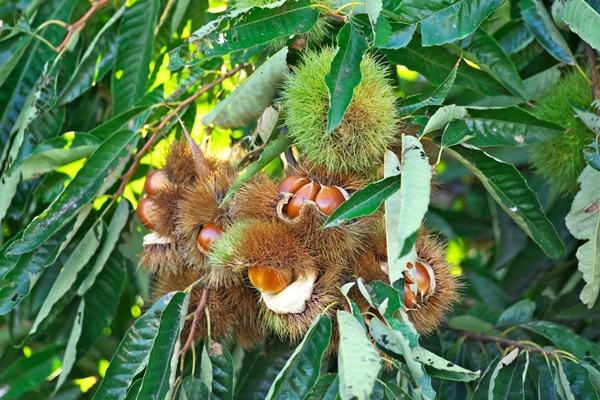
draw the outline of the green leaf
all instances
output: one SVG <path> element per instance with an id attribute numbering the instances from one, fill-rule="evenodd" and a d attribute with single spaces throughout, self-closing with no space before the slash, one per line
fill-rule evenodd
<path id="1" fill-rule="evenodd" d="M 580 337 L 574 333 L 571 329 L 561 325 L 545 321 L 535 321 L 520 325 L 524 328 L 534 332 L 544 337 L 554 343 L 557 348 L 567 351 L 572 354 L 581 359 L 588 357 L 593 358 L 597 363 L 600 359 L 600 348 L 595 343 Z"/>
<path id="2" fill-rule="evenodd" d="M 234 377 L 233 360 L 227 348 L 218 343 L 211 340 L 209 346 L 208 354 L 212 368 L 212 392 L 211 399 L 228 400 L 233 400 L 233 381 Z"/>
<path id="3" fill-rule="evenodd" d="M 87 276 L 85 280 L 80 286 L 77 293 L 79 296 L 83 296 L 86 292 L 94 283 L 98 274 L 100 274 L 114 249 L 119 239 L 120 235 L 128 220 L 129 212 L 129 202 L 123 198 L 118 205 L 114 213 L 107 231 L 107 234 L 101 248 L 97 255 L 93 268 Z"/>
<path id="4" fill-rule="evenodd" d="M 380 206 L 383 202 L 400 189 L 401 181 L 401 175 L 387 177 L 376 182 L 371 183 L 354 193 L 350 199 L 341 204 L 327 220 L 322 227 L 323 228 L 339 226 L 352 219 L 373 214 Z"/>
<path id="5" fill-rule="evenodd" d="M 439 108 L 428 121 L 423 130 L 420 136 L 423 136 L 430 132 L 440 129 L 446 126 L 448 123 L 457 119 L 461 119 L 467 115 L 467 110 L 465 107 L 453 105 L 450 105 Z M 445 140 L 446 134 L 442 139 L 442 146 L 448 146 L 450 142 L 448 142 L 446 138 Z M 443 143 L 446 140 L 446 144 Z"/>
<path id="6" fill-rule="evenodd" d="M 600 37 L 596 29 L 600 24 L 600 16 L 596 10 L 584 0 L 570 0 L 565 3 L 564 12 L 562 16 L 563 19 L 572 31 L 576 33 L 582 39 L 597 50 L 600 50 Z"/>
<path id="7" fill-rule="evenodd" d="M 536 303 L 532 301 L 527 299 L 523 299 L 514 304 L 503 312 L 499 318 L 496 324 L 509 324 L 513 325 L 528 322 L 532 317 L 536 307 Z"/>
<path id="8" fill-rule="evenodd" d="M 594 140 L 591 144 L 585 146 L 583 150 L 584 158 L 587 164 L 595 170 L 600 171 L 600 150 L 598 146 L 598 141 Z"/>
<path id="9" fill-rule="evenodd" d="M 0 287 L 0 315 L 4 315 L 13 309 L 28 295 L 46 267 L 50 265 L 55 261 L 68 239 L 70 233 L 74 226 L 76 226 L 76 221 L 71 221 L 62 228 L 45 240 L 41 246 L 31 252 L 21 255 L 14 264 L 1 278 L 4 282 L 2 287 Z"/>
<path id="10" fill-rule="evenodd" d="M 454 329 L 483 334 L 484 333 L 489 333 L 493 329 L 493 325 L 475 316 L 471 315 L 459 315 L 450 319 L 448 323 L 450 327 Z"/>
<path id="11" fill-rule="evenodd" d="M 408 68 L 419 72 L 426 77 L 428 81 L 435 85 L 441 85 L 452 72 L 460 58 L 459 56 L 452 54 L 442 47 L 421 47 L 416 40 L 412 40 L 405 48 L 396 50 L 383 50 L 383 52 L 388 58 L 392 62 L 400 65 L 404 65 Z M 509 94 L 507 90 L 487 73 L 473 68 L 464 63 L 462 63 L 458 66 L 455 84 L 467 87 L 484 94 L 493 96 Z"/>
<path id="12" fill-rule="evenodd" d="M 388 23 L 383 17 L 378 20 L 377 26 L 375 29 L 377 30 L 375 46 L 384 49 L 396 49 L 405 48 L 412 39 L 418 25 L 414 24 L 409 25 L 396 23 Z M 383 32 L 379 32 L 380 26 L 382 26 L 384 30 Z"/>
<path id="13" fill-rule="evenodd" d="M 497 356 L 492 361 L 487 367 L 484 372 L 477 384 L 474 391 L 473 395 L 470 400 L 489 400 L 488 393 L 491 381 L 492 374 L 495 369 L 500 362 Z"/>
<path id="14" fill-rule="evenodd" d="M 0 89 L 0 98 L 2 98 L 3 107 L 0 116 L 0 144 L 5 145 L 22 111 L 27 96 L 35 90 L 35 86 L 45 67 L 47 61 L 57 54 L 43 42 L 36 39 L 28 49 L 26 56 L 19 61 L 13 71 Z M 72 0 L 55 0 L 46 2 L 37 9 L 38 19 L 43 20 L 56 20 L 67 21 L 75 4 Z M 56 25 L 49 25 L 41 30 L 38 34 L 54 45 L 57 46 L 63 38 L 65 33 L 64 29 Z"/>
<path id="15" fill-rule="evenodd" d="M 161 317 L 161 313 L 174 297 L 174 292 L 166 294 L 160 299 L 128 329 L 112 358 L 104 377 L 93 399 L 108 400 L 124 399 L 127 393 L 127 389 L 136 375 L 147 365 L 150 352 L 153 347 L 158 331 Z M 153 368 L 162 367 L 158 365 Z"/>
<path id="16" fill-rule="evenodd" d="M 523 230 L 551 257 L 557 259 L 566 253 L 566 249 L 555 229 L 544 213 L 536 195 L 529 187 L 517 169 L 512 165 L 497 160 L 475 147 L 463 145 L 447 148 L 445 151 L 457 159 L 477 176 L 494 199 Z"/>
<path id="17" fill-rule="evenodd" d="M 525 25 L 522 20 L 511 20 L 492 35 L 506 54 L 511 55 L 516 53 L 522 50 L 530 44 L 534 39 L 533 35 Z"/>
<path id="18" fill-rule="evenodd" d="M 287 362 L 295 350 L 295 347 L 288 342 L 283 342 L 275 338 L 273 338 L 252 352 L 247 353 L 244 359 L 236 390 L 236 398 L 251 400 L 263 400 L 266 398 L 271 386 L 278 374 Z"/>
<path id="19" fill-rule="evenodd" d="M 587 110 L 582 109 L 573 103 L 574 102 L 569 101 L 569 102 L 575 111 L 577 115 L 581 120 L 589 129 L 597 135 L 600 135 L 600 116 L 594 113 Z"/>
<path id="20" fill-rule="evenodd" d="M 94 136 L 82 133 L 76 133 L 68 138 L 63 136 L 47 140 L 38 145 L 30 157 L 25 160 L 21 166 L 20 170 L 24 180 L 30 180 L 77 160 L 88 157 L 96 150 L 100 141 Z"/>
<path id="21" fill-rule="evenodd" d="M 8 77 L 27 50 L 30 44 L 34 39 L 33 35 L 24 34 L 12 50 L 12 54 L 8 60 L 0 66 L 0 86 L 2 86 Z"/>
<path id="22" fill-rule="evenodd" d="M 582 365 L 571 362 L 564 362 L 562 365 L 563 371 L 569 382 L 572 393 L 577 400 L 599 400 L 599 395 L 597 389 L 592 383 L 589 371 Z"/>
<path id="23" fill-rule="evenodd" d="M 117 50 L 117 40 L 116 29 L 113 28 L 114 23 L 122 16 L 125 9 L 124 4 L 101 28 L 87 48 L 84 54 L 62 90 L 59 97 L 57 104 L 62 105 L 68 104 L 79 97 L 93 86 L 95 82 L 100 81 L 112 68 L 115 62 Z"/>
<path id="24" fill-rule="evenodd" d="M 201 119 L 204 125 L 214 124 L 223 129 L 241 127 L 258 118 L 271 102 L 279 85 L 289 73 L 286 60 L 289 48 L 285 47 L 271 57 L 246 79 L 230 94 Z"/>
<path id="25" fill-rule="evenodd" d="M 400 246 L 398 260 L 389 260 L 390 282 L 394 282 L 402 278 L 409 262 L 415 264 L 417 256 L 415 246 L 417 234 L 429 205 L 432 173 L 428 158 L 419 140 L 413 136 L 405 135 L 402 139 L 402 159 L 401 166 L 402 184 L 400 190 L 400 210 L 397 242 Z"/>
<path id="26" fill-rule="evenodd" d="M 420 346 L 415 346 L 411 351 L 413 359 L 423 364 L 428 375 L 432 377 L 437 377 L 442 379 L 459 381 L 464 382 L 472 381 L 479 378 L 481 372 L 479 371 L 474 372 L 458 366 Z"/>
<path id="27" fill-rule="evenodd" d="M 82 330 L 84 310 L 85 310 L 85 302 L 83 299 L 79 305 L 75 318 L 67 343 L 59 377 L 52 395 L 56 394 L 65 382 L 76 361 L 77 349 L 77 344 L 80 338 Z"/>
<path id="28" fill-rule="evenodd" d="M 566 376 L 561 362 L 556 362 L 552 361 L 556 371 L 554 379 L 556 388 L 560 398 L 570 400 L 576 400 L 571 390 L 570 384 Z"/>
<path id="29" fill-rule="evenodd" d="M 28 335 L 33 335 L 37 330 L 39 326 L 48 315 L 55 304 L 71 287 L 74 283 L 78 274 L 88 263 L 98 248 L 103 234 L 103 225 L 97 222 L 85 235 L 73 251 L 64 265 L 49 291 Z"/>
<path id="30" fill-rule="evenodd" d="M 199 379 L 192 376 L 188 376 L 183 379 L 180 390 L 178 400 L 208 399 L 210 397 L 208 387 Z"/>
<path id="31" fill-rule="evenodd" d="M 327 316 L 319 315 L 313 322 L 303 339 L 276 378 L 268 393 L 267 399 L 277 399 L 281 398 L 302 400 L 317 381 L 320 374 L 323 357 L 329 345 L 332 331 L 332 325 L 331 321 Z"/>
<path id="32" fill-rule="evenodd" d="M 351 102 L 355 88 L 359 85 L 362 78 L 360 63 L 368 46 L 366 39 L 358 29 L 352 23 L 346 23 L 337 35 L 337 42 L 336 53 L 332 61 L 330 70 L 324 79 L 329 95 L 328 124 L 326 134 L 328 135 L 342 122 L 345 113 Z"/>
<path id="33" fill-rule="evenodd" d="M 35 388 L 44 382 L 54 373 L 60 368 L 61 363 L 59 355 L 64 345 L 55 343 L 37 351 L 34 350 L 32 355 L 28 358 L 24 356 L 6 367 L 0 374 L 0 381 L 6 390 L 2 394 L 2 400 L 15 400 L 20 398 L 25 393 Z"/>
<path id="34" fill-rule="evenodd" d="M 152 54 L 154 35 L 154 29 L 157 23 L 159 7 L 159 0 L 138 0 L 134 2 L 129 2 L 120 23 L 117 38 L 117 51 L 111 84 L 112 96 L 114 107 L 114 114 L 128 110 L 145 94 L 149 72 L 149 65 L 152 58 Z"/>
<path id="35" fill-rule="evenodd" d="M 457 74 L 459 64 L 457 64 L 446 78 L 434 91 L 427 99 L 420 101 L 417 95 L 409 97 L 403 101 L 401 106 L 398 109 L 400 115 L 410 115 L 419 109 L 430 105 L 441 106 L 455 81 Z"/>
<path id="36" fill-rule="evenodd" d="M 311 6 L 309 0 L 297 0 L 292 2 L 280 1 L 260 7 L 238 9 L 209 23 L 191 35 L 187 42 L 196 43 L 198 47 L 193 53 L 191 62 L 185 62 L 180 55 L 181 50 L 187 50 L 188 44 L 183 45 L 170 52 L 170 62 L 169 69 L 173 70 L 185 65 L 192 65 L 200 61 L 197 54 L 202 54 L 204 59 L 222 56 L 238 50 L 248 49 L 258 45 L 264 44 L 274 39 L 307 33 L 312 29 L 319 16 L 319 12 Z M 218 31 L 223 21 L 228 21 L 230 28 Z"/>
<path id="37" fill-rule="evenodd" d="M 115 252 L 107 261 L 103 263 L 103 269 L 94 280 L 94 284 L 85 293 L 83 297 L 86 305 L 81 336 L 77 344 L 78 355 L 81 355 L 89 350 L 97 339 L 102 335 L 105 328 L 110 326 L 111 322 L 115 316 L 121 292 L 125 279 L 125 264 L 123 256 L 119 252 Z M 111 232 L 109 227 L 109 231 L 106 237 L 103 246 L 97 259 L 99 259 L 107 243 L 110 239 Z M 96 301 L 101 298 L 103 301 Z M 84 287 L 83 283 L 80 287 Z"/>
<path id="38" fill-rule="evenodd" d="M 128 126 L 128 124 L 141 114 L 148 110 L 149 106 L 143 105 L 145 106 L 137 106 L 121 113 L 106 121 L 89 131 L 88 133 L 97 137 L 101 140 L 106 140 L 117 131 L 124 129 Z"/>
<path id="39" fill-rule="evenodd" d="M 587 165 L 578 179 L 581 188 L 573 201 L 570 212 L 566 217 L 566 225 L 572 235 L 578 239 L 587 241 L 577 250 L 578 268 L 583 274 L 583 278 L 586 283 L 580 294 L 580 299 L 588 308 L 592 308 L 597 300 L 600 289 L 600 238 L 600 172 Z"/>
<path id="40" fill-rule="evenodd" d="M 520 3 L 521 13 L 524 21 L 529 30 L 534 34 L 538 42 L 556 59 L 570 65 L 574 65 L 575 61 L 574 57 L 568 45 L 558 29 L 554 24 L 544 5 L 538 0 L 522 0 Z"/>
<path id="41" fill-rule="evenodd" d="M 321 376 L 316 383 L 310 390 L 307 394 L 302 400 L 322 400 L 333 385 L 337 378 L 337 373 L 328 373 Z"/>
<path id="42" fill-rule="evenodd" d="M 338 363 L 338 370 L 340 383 L 339 390 L 341 397 L 345 399 L 350 399 L 354 397 L 361 399 L 367 398 L 372 393 L 375 382 L 382 365 L 381 357 L 367 337 L 363 328 L 353 315 L 343 310 L 337 312 L 340 340 L 339 344 Z"/>
<path id="43" fill-rule="evenodd" d="M 556 400 L 560 400 L 559 399 L 554 383 L 551 371 L 549 368 L 541 369 L 538 379 L 538 399 Z"/>
<path id="44" fill-rule="evenodd" d="M 526 100 L 526 94 L 524 85 L 515 66 L 495 39 L 483 29 L 479 28 L 466 40 L 468 43 L 466 50 L 475 56 L 477 64 L 487 72 L 498 78 L 499 82 L 503 84 L 514 95 Z"/>
<path id="45" fill-rule="evenodd" d="M 447 2 L 441 2 L 433 0 L 406 0 L 401 3 L 399 13 L 413 23 L 421 22 L 422 43 L 423 47 L 440 45 L 464 38 L 476 30 L 479 25 L 492 13 L 498 9 L 505 1 L 499 0 L 480 0 L 476 1 L 464 0 L 451 0 Z"/>
<path id="46" fill-rule="evenodd" d="M 416 385 L 413 386 L 413 393 L 418 393 L 426 399 L 433 399 L 436 395 L 431 385 L 431 379 L 425 372 L 423 361 L 416 360 L 412 350 L 417 347 L 417 343 L 411 343 L 411 338 L 404 333 L 389 327 L 384 324 L 377 318 L 372 318 L 369 325 L 369 330 L 373 338 L 380 348 L 385 349 L 397 358 L 398 356 L 402 356 L 407 367 Z M 418 350 L 416 356 L 420 356 Z"/>
<path id="47" fill-rule="evenodd" d="M 147 366 L 139 393 L 138 399 L 160 399 L 167 398 L 168 393 L 172 394 L 172 388 L 177 370 L 179 351 L 179 337 L 185 321 L 189 303 L 189 293 L 176 292 L 169 301 L 169 302 L 161 313 L 159 326 L 149 354 Z"/>
<path id="48" fill-rule="evenodd" d="M 259 158 L 256 162 L 249 165 L 241 171 L 221 202 L 221 206 L 232 197 L 239 188 L 240 187 L 258 173 L 272 161 L 275 159 L 289 147 L 293 144 L 292 138 L 288 136 L 283 136 L 266 145 Z"/>
<path id="49" fill-rule="evenodd" d="M 529 353 L 524 351 L 519 355 L 519 349 L 515 348 L 498 363 L 492 374 L 490 386 L 488 390 L 490 399 L 515 399 L 519 398 L 525 400 L 524 394 L 524 382 L 526 377 L 529 360 Z"/>
<path id="50" fill-rule="evenodd" d="M 447 147 L 457 143 L 458 139 L 466 139 L 474 146 L 522 146 L 545 141 L 562 134 L 565 130 L 557 125 L 546 121 L 540 120 L 518 107 L 509 107 L 497 109 L 469 109 L 466 117 L 459 121 L 452 121 L 446 130 L 441 144 Z M 453 144 L 444 144 L 445 141 Z"/>
<path id="51" fill-rule="evenodd" d="M 127 161 L 137 139 L 137 134 L 130 131 L 119 131 L 112 135 L 98 147 L 96 151 L 90 156 L 84 165 L 58 198 L 41 214 L 34 219 L 25 230 L 23 239 L 13 244 L 9 250 L 9 254 L 22 254 L 32 250 L 39 246 L 58 229 L 83 206 L 94 199 L 108 181 L 114 179 L 112 175 Z"/>

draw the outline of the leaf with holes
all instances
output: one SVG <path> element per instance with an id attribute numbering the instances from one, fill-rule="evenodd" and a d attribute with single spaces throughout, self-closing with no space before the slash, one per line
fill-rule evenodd
<path id="1" fill-rule="evenodd" d="M 586 242 L 580 246 L 577 252 L 578 268 L 583 274 L 583 278 L 586 283 L 580 294 L 580 300 L 590 308 L 594 306 L 600 291 L 600 206 L 600 172 L 587 165 L 578 179 L 581 188 L 574 199 L 569 213 L 566 218 L 566 225 L 573 236 Z"/>
<path id="2" fill-rule="evenodd" d="M 266 43 L 274 39 L 307 33 L 313 28 L 319 16 L 319 12 L 310 5 L 310 1 L 304 0 L 287 1 L 283 0 L 260 7 L 237 9 L 208 23 L 189 37 L 188 42 L 196 44 L 198 48 L 194 50 L 190 60 L 184 60 L 181 56 L 181 51 L 187 51 L 189 44 L 182 45 L 170 52 L 170 62 L 169 69 L 174 70 L 186 65 L 193 65 L 205 59 L 222 56 L 235 51 L 247 49 Z M 229 28 L 219 31 L 219 26 L 226 20 L 229 24 Z M 200 53 L 203 57 L 199 58 Z"/>
<path id="3" fill-rule="evenodd" d="M 339 340 L 338 368 L 340 383 L 339 391 L 342 398 L 349 399 L 354 397 L 361 398 L 367 398 L 372 392 L 379 372 L 382 366 L 381 357 L 367 337 L 363 328 L 353 315 L 346 311 L 342 310 L 337 312 L 337 316 L 339 327 Z"/>

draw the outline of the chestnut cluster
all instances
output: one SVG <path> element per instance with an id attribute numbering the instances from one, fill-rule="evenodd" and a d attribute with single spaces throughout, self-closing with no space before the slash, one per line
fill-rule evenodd
<path id="1" fill-rule="evenodd" d="M 288 193 L 291 197 L 288 203 L 284 206 L 283 210 L 289 217 L 294 218 L 298 217 L 303 203 L 307 200 L 315 203 L 319 211 L 328 216 L 332 214 L 341 204 L 349 198 L 348 193 L 342 187 L 332 186 L 322 186 L 317 182 L 311 181 L 308 177 L 301 175 L 291 175 L 282 180 L 277 186 L 281 193 Z"/>

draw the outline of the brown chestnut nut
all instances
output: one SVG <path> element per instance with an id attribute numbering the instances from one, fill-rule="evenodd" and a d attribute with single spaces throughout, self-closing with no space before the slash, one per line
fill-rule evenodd
<path id="1" fill-rule="evenodd" d="M 317 205 L 318 209 L 323 213 L 328 216 L 332 214 L 346 199 L 341 190 L 336 187 L 332 186 L 323 186 L 320 191 L 316 195 L 314 200 Z"/>
<path id="2" fill-rule="evenodd" d="M 283 193 L 294 193 L 303 186 L 311 182 L 307 177 L 300 175 L 291 175 L 282 180 L 278 185 L 279 191 Z"/>
<path id="3" fill-rule="evenodd" d="M 274 294 L 280 293 L 283 290 L 290 285 L 292 278 L 292 271 L 290 268 L 278 270 L 266 267 L 256 266 L 251 266 L 248 271 L 248 276 L 251 282 L 257 289 L 263 293 Z"/>
<path id="4" fill-rule="evenodd" d="M 412 309 L 419 308 L 417 301 L 416 295 L 412 292 L 408 284 L 406 282 L 404 285 L 404 305 L 406 309 Z"/>
<path id="5" fill-rule="evenodd" d="M 433 271 L 429 265 L 425 261 L 418 260 L 416 263 L 416 278 L 417 282 L 418 292 L 421 298 L 427 298 L 432 294 L 435 289 L 435 277 Z M 406 281 L 410 284 L 414 283 L 408 273 L 406 276 Z M 407 267 L 412 270 L 413 266 L 412 263 L 408 263 Z"/>
<path id="6" fill-rule="evenodd" d="M 300 213 L 301 208 L 304 201 L 304 199 L 310 200 L 314 200 L 317 194 L 321 188 L 320 184 L 316 182 L 312 182 L 305 185 L 296 191 L 295 195 L 288 203 L 286 209 L 287 214 L 292 218 L 296 218 Z"/>
<path id="7" fill-rule="evenodd" d="M 156 227 L 155 222 L 156 220 L 154 207 L 154 203 L 150 198 L 144 197 L 139 201 L 137 209 L 137 214 L 141 222 L 146 228 L 154 231 Z"/>
<path id="8" fill-rule="evenodd" d="M 206 251 L 209 251 L 211 246 L 222 234 L 223 230 L 215 224 L 211 223 L 204 226 L 199 233 L 197 241 L 199 246 Z"/>
<path id="9" fill-rule="evenodd" d="M 160 190 L 167 188 L 171 184 L 169 180 L 165 171 L 161 169 L 156 170 L 152 171 L 147 175 L 144 187 L 144 189 L 148 195 L 152 195 L 156 194 Z"/>

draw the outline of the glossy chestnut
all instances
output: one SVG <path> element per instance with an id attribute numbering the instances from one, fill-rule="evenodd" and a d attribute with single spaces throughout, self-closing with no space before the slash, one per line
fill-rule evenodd
<path id="1" fill-rule="evenodd" d="M 223 230 L 215 224 L 211 223 L 204 226 L 199 233 L 197 241 L 199 246 L 206 251 L 209 251 L 212 245 L 222 234 Z"/>
<path id="2" fill-rule="evenodd" d="M 137 209 L 137 214 L 140 221 L 146 228 L 154 231 L 156 227 L 155 223 L 156 219 L 154 207 L 154 203 L 150 198 L 144 197 L 139 201 Z"/>
<path id="3" fill-rule="evenodd" d="M 314 200 L 317 205 L 318 209 L 323 213 L 328 216 L 332 214 L 346 199 L 342 192 L 337 187 L 333 186 L 323 186 L 320 191 L 316 195 Z"/>
<path id="4" fill-rule="evenodd" d="M 282 180 L 278 185 L 279 191 L 283 193 L 295 193 L 303 186 L 311 182 L 306 176 L 300 175 L 291 175 Z"/>
<path id="5" fill-rule="evenodd" d="M 321 188 L 320 184 L 316 182 L 311 182 L 301 187 L 301 188 L 296 191 L 295 195 L 288 203 L 286 209 L 287 214 L 292 218 L 299 216 L 302 205 L 305 199 L 308 200 L 314 200 L 317 194 Z"/>
<path id="6" fill-rule="evenodd" d="M 262 293 L 275 294 L 279 293 L 289 286 L 292 280 L 292 271 L 290 268 L 277 270 L 271 268 L 258 266 L 251 266 L 248 271 L 248 276 L 252 284 Z"/>
<path id="7" fill-rule="evenodd" d="M 147 175 L 144 187 L 144 189 L 148 195 L 154 195 L 159 191 L 169 187 L 170 182 L 165 171 L 161 169 L 157 169 L 152 171 Z"/>

